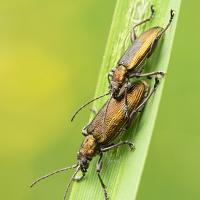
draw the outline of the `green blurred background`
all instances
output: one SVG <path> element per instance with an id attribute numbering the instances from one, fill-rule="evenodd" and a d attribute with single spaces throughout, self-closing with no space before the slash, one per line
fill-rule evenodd
<path id="1" fill-rule="evenodd" d="M 51 200 L 62 199 L 64 189 L 70 174 L 61 174 L 30 190 L 28 186 L 35 178 L 55 169 L 74 163 L 76 158 L 76 153 L 82 140 L 81 129 L 88 121 L 89 113 L 87 109 L 78 117 L 75 123 L 70 123 L 70 117 L 75 109 L 84 101 L 93 97 L 95 91 L 95 87 L 115 4 L 115 1 L 103 0 L 99 1 L 87 0 L 83 1 L 61 0 L 57 1 L 45 0 L 38 1 L 6 0 L 0 2 L 0 123 L 1 142 L 0 147 L 0 199 L 31 200 L 39 200 L 46 199 Z M 139 200 L 177 200 L 200 199 L 200 138 L 199 107 L 200 97 L 199 86 L 200 82 L 199 75 L 199 40 L 200 31 L 198 19 L 200 2 L 193 0 L 189 1 L 183 1 L 171 58 L 169 71 L 167 75 L 165 88 L 148 157 L 143 175 L 138 197 Z"/>

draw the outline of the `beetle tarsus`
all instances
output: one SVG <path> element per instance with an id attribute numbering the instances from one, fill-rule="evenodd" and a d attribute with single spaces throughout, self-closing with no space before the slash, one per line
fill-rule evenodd
<path id="1" fill-rule="evenodd" d="M 171 8 L 170 15 L 170 23 L 171 23 L 175 15 L 175 10 L 172 10 Z"/>
<path id="2" fill-rule="evenodd" d="M 126 141 L 131 151 L 135 150 L 135 146 L 134 143 L 127 141 Z"/>

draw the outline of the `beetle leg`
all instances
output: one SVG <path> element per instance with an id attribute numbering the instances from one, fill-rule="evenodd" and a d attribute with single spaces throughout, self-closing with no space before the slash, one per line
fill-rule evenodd
<path id="1" fill-rule="evenodd" d="M 135 109 L 131 114 L 130 112 L 129 118 L 125 125 L 124 124 L 124 129 L 127 130 L 130 126 L 135 117 L 136 117 L 137 113 L 137 112 L 141 112 L 139 110 L 135 112 Z"/>
<path id="2" fill-rule="evenodd" d="M 161 33 L 160 35 L 162 35 L 169 27 L 173 20 L 175 13 L 174 9 L 173 11 L 172 9 L 170 12 L 170 18 L 168 23 L 164 29 Z"/>
<path id="3" fill-rule="evenodd" d="M 137 38 L 134 28 L 135 28 L 134 26 L 130 36 L 132 44 L 136 39 Z"/>
<path id="4" fill-rule="evenodd" d="M 167 30 L 171 24 L 175 14 L 175 12 L 176 11 L 172 10 L 170 12 L 170 18 L 168 24 L 166 26 L 155 39 L 151 46 L 151 47 L 148 53 L 147 57 L 150 57 L 158 41 Z"/>
<path id="5" fill-rule="evenodd" d="M 138 112 L 141 112 L 145 105 L 145 104 L 151 96 L 155 91 L 159 82 L 158 78 L 156 76 L 155 80 L 154 89 L 149 93 L 148 87 L 147 87 L 145 92 L 144 95 L 144 99 L 140 105 L 130 113 L 129 118 L 126 124 L 125 125 L 124 129 L 127 130 L 130 126 L 132 122 L 137 115 Z"/>
<path id="6" fill-rule="evenodd" d="M 121 99 L 119 98 L 124 97 L 125 93 L 125 91 L 126 87 L 128 92 L 130 88 L 131 88 L 132 84 L 128 79 L 125 81 L 125 83 L 122 88 L 121 88 L 117 97 L 118 100 L 118 98 Z"/>
<path id="7" fill-rule="evenodd" d="M 102 167 L 102 161 L 103 153 L 100 153 L 100 156 L 96 166 L 96 170 L 99 180 L 104 191 L 104 196 L 105 200 L 106 200 L 110 199 L 108 197 L 108 193 L 106 187 L 106 186 L 103 181 L 100 174 Z"/>
<path id="8" fill-rule="evenodd" d="M 111 145 L 107 147 L 101 149 L 101 152 L 105 152 L 118 147 L 124 145 L 128 145 L 130 149 L 130 150 L 134 150 L 135 149 L 135 145 L 133 143 L 126 140 L 127 141 L 122 141 L 116 144 Z"/>
<path id="9" fill-rule="evenodd" d="M 165 74 L 165 72 L 161 71 L 156 71 L 154 72 L 144 73 L 142 74 L 138 72 L 139 73 L 134 73 L 129 75 L 130 78 L 135 77 L 146 77 L 144 76 L 148 77 L 152 77 L 151 78 L 154 76 L 161 75 L 159 76 L 164 76 Z"/>
<path id="10" fill-rule="evenodd" d="M 135 30 L 136 28 L 137 27 L 151 20 L 153 17 L 155 13 L 154 7 L 155 6 L 151 5 L 151 13 L 150 17 L 144 20 L 133 26 L 133 28 L 130 36 L 131 38 L 131 42 L 133 43 L 137 37 L 136 34 Z"/>
<path id="11" fill-rule="evenodd" d="M 160 82 L 158 78 L 156 76 L 155 78 L 155 83 L 152 90 L 150 91 L 148 95 L 142 102 L 135 110 L 133 110 L 132 114 L 133 112 L 133 114 L 139 111 L 141 111 L 141 110 L 152 95 L 156 90 L 159 83 Z"/>

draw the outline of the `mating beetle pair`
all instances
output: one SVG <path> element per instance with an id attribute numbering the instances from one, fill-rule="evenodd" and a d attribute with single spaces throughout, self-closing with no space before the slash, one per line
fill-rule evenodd
<path id="1" fill-rule="evenodd" d="M 76 169 L 70 180 L 64 195 L 64 199 L 66 199 L 67 193 L 72 182 L 81 180 L 85 175 L 89 166 L 89 164 L 93 157 L 98 155 L 99 157 L 96 168 L 97 176 L 104 191 L 104 196 L 105 200 L 108 200 L 108 192 L 100 173 L 102 168 L 102 158 L 105 152 L 106 152 L 122 145 L 128 145 L 131 150 L 135 148 L 133 143 L 129 141 L 124 141 L 114 144 L 113 141 L 124 129 L 129 127 L 130 124 L 137 115 L 143 108 L 148 100 L 155 91 L 158 85 L 159 81 L 158 77 L 156 75 L 164 75 L 164 72 L 152 72 L 144 74 L 141 73 L 142 65 L 143 61 L 151 55 L 157 43 L 157 42 L 170 25 L 174 15 L 174 11 L 171 10 L 169 22 L 165 28 L 159 27 L 154 27 L 143 33 L 137 38 L 135 32 L 135 28 L 140 25 L 145 23 L 151 19 L 154 14 L 154 10 L 151 6 L 151 16 L 147 19 L 135 25 L 131 34 L 132 44 L 126 51 L 122 57 L 119 60 L 116 67 L 108 74 L 109 84 L 109 92 L 83 105 L 74 115 L 72 119 L 73 120 L 77 113 L 84 107 L 95 100 L 109 94 L 111 94 L 109 99 L 100 110 L 92 121 L 84 128 L 82 132 L 85 137 L 83 142 L 81 145 L 77 155 L 77 163 L 71 166 L 56 171 L 40 178 L 33 182 L 31 186 L 33 186 L 42 180 L 60 172 L 66 171 L 69 169 Z M 128 79 L 134 77 L 153 76 L 155 75 L 155 83 L 151 90 L 149 86 L 145 81 L 136 81 L 132 83 Z M 82 176 L 77 178 L 76 174 L 80 171 L 82 172 Z"/>

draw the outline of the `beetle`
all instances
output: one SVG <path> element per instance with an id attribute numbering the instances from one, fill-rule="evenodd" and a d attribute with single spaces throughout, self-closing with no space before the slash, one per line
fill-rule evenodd
<path id="1" fill-rule="evenodd" d="M 138 77 L 150 76 L 157 75 L 163 75 L 165 74 L 161 71 L 151 72 L 149 73 L 141 74 L 142 69 L 142 65 L 146 59 L 150 57 L 152 54 L 159 40 L 169 27 L 174 17 L 174 12 L 172 9 L 170 12 L 170 18 L 168 23 L 165 28 L 159 27 L 160 26 L 153 27 L 144 32 L 138 37 L 136 36 L 135 29 L 136 27 L 145 23 L 151 20 L 151 19 L 154 15 L 154 9 L 152 5 L 151 8 L 151 16 L 147 19 L 146 19 L 139 23 L 134 26 L 131 35 L 131 39 L 132 43 L 125 52 L 119 60 L 116 67 L 112 69 L 110 73 L 108 75 L 109 87 L 111 95 L 112 96 L 116 99 L 118 99 L 120 95 L 120 90 L 124 84 L 125 86 L 125 97 L 127 93 L 127 86 L 129 82 L 129 78 Z M 126 102 L 125 109 L 125 113 L 128 118 L 128 102 Z"/>
<path id="2" fill-rule="evenodd" d="M 145 104 L 151 96 L 155 91 L 159 82 L 158 78 L 155 78 L 155 82 L 154 86 L 151 90 L 148 84 L 144 81 L 139 81 L 129 84 L 128 88 L 127 99 L 129 107 L 129 117 L 127 118 L 124 116 L 125 96 L 122 94 L 119 100 L 113 98 L 109 101 L 106 102 L 90 123 L 83 128 L 82 132 L 85 138 L 84 139 L 77 154 L 77 163 L 69 167 L 63 168 L 42 177 L 33 182 L 30 187 L 32 187 L 40 181 L 60 172 L 63 172 L 75 168 L 75 171 L 71 178 L 64 194 L 64 199 L 66 199 L 69 188 L 73 181 L 80 181 L 85 175 L 89 167 L 89 164 L 93 157 L 100 156 L 97 162 L 96 169 L 97 175 L 102 187 L 104 192 L 104 196 L 105 200 L 109 199 L 108 198 L 108 193 L 105 185 L 102 179 L 100 174 L 102 167 L 102 158 L 105 152 L 106 152 L 123 145 L 128 145 L 132 151 L 135 147 L 133 143 L 129 141 L 121 141 L 115 144 L 113 142 L 116 137 L 125 129 L 123 128 L 128 128 L 133 120 L 137 115 L 139 111 L 141 111 Z M 75 177 L 80 170 L 83 174 L 79 177 Z M 104 123 L 104 117 L 107 109 L 107 114 Z"/>
<path id="3" fill-rule="evenodd" d="M 158 42 L 161 37 L 167 30 L 172 22 L 175 13 L 173 9 L 170 12 L 170 18 L 168 23 L 165 28 L 159 27 L 160 26 L 153 27 L 144 32 L 137 38 L 135 29 L 139 26 L 149 21 L 154 17 L 155 11 L 153 6 L 151 6 L 151 13 L 150 17 L 144 20 L 137 24 L 132 28 L 131 37 L 131 44 L 125 52 L 118 61 L 116 66 L 108 74 L 109 92 L 98 97 L 86 103 L 77 110 L 72 116 L 71 121 L 73 121 L 75 117 L 79 112 L 83 108 L 92 102 L 105 96 L 110 94 L 111 96 L 110 98 L 120 99 L 120 95 L 124 92 L 120 91 L 123 88 L 125 95 L 125 99 L 126 101 L 124 109 L 126 118 L 128 115 L 128 111 L 127 92 L 127 88 L 129 83 L 129 79 L 135 77 L 150 77 L 159 75 L 163 76 L 164 72 L 160 71 L 145 73 L 142 74 L 143 66 L 144 61 L 151 56 Z M 105 114 L 106 116 L 106 111 Z"/>

